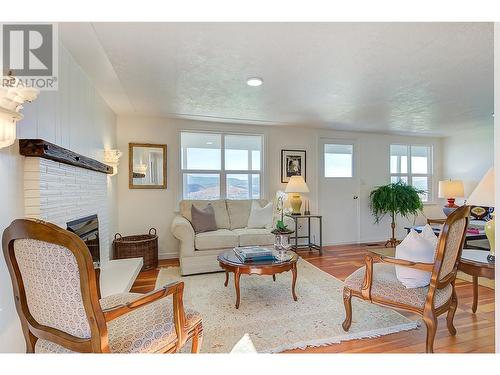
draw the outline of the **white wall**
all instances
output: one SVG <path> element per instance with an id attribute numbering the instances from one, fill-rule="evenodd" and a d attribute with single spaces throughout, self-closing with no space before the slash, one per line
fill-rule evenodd
<path id="1" fill-rule="evenodd" d="M 435 159 L 435 181 L 439 180 L 441 173 L 441 140 L 436 138 L 406 137 L 364 133 L 353 133 L 285 126 L 261 126 L 228 124 L 135 116 L 119 116 L 117 122 L 118 146 L 124 153 L 118 174 L 119 217 L 118 222 L 119 231 L 125 234 L 145 233 L 150 227 L 156 227 L 159 235 L 159 257 L 165 258 L 178 256 L 177 242 L 170 232 L 170 224 L 181 196 L 181 190 L 179 176 L 179 131 L 184 130 L 208 130 L 265 134 L 264 159 L 265 163 L 263 174 L 264 182 L 263 196 L 268 199 L 273 197 L 276 190 L 286 188 L 280 181 L 280 149 L 302 149 L 307 151 L 307 182 L 310 189 L 311 211 L 316 212 L 319 206 L 318 197 L 318 155 L 317 146 L 320 137 L 345 138 L 355 138 L 359 141 L 361 177 L 361 241 L 372 241 L 388 239 L 390 228 L 386 221 L 378 226 L 373 224 L 373 218 L 368 210 L 368 193 L 377 185 L 389 183 L 389 144 L 393 142 L 425 143 L 434 145 Z M 129 190 L 128 185 L 128 142 L 160 143 L 168 145 L 168 190 Z M 426 205 L 425 212 L 430 217 L 439 216 L 440 207 L 436 205 Z M 404 229 L 400 228 L 399 235 L 405 234 Z"/>
<path id="2" fill-rule="evenodd" d="M 491 124 L 478 126 L 462 131 L 456 133 L 449 137 L 443 139 L 443 179 L 456 179 L 463 180 L 465 197 L 468 197 L 489 168 L 493 166 L 494 162 L 494 127 L 492 120 Z M 464 199 L 457 200 L 459 205 Z"/>
<path id="3" fill-rule="evenodd" d="M 26 104 L 23 113 L 25 117 L 18 125 L 18 138 L 40 138 L 93 158 L 102 160 L 102 149 L 107 148 L 114 148 L 116 140 L 116 117 L 96 91 L 89 80 L 64 47 L 59 45 L 59 92 L 42 92 L 34 103 Z M 19 155 L 18 142 L 8 148 L 0 149 L 0 194 L 2 201 L 0 208 L 0 234 L 16 218 L 24 217 L 23 168 L 24 158 Z M 0 256 L 0 352 L 23 352 L 26 348 L 15 309 L 10 279 L 3 256 Z M 110 231 L 114 232 L 116 225 L 116 197 L 113 177 L 110 185 L 112 200 L 109 204 L 113 213 L 110 217 Z"/>

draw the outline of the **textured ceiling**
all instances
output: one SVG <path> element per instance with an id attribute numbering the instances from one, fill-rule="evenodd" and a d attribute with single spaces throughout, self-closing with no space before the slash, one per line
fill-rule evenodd
<path id="1" fill-rule="evenodd" d="M 493 24 L 487 23 L 164 23 L 94 23 L 90 24 L 63 24 L 60 28 L 63 41 L 88 73 L 103 87 L 105 98 L 118 114 L 141 114 L 155 116 L 170 116 L 218 121 L 269 124 L 289 123 L 346 130 L 446 135 L 468 126 L 493 126 Z M 97 60 L 104 60 L 115 82 L 103 84 L 103 69 L 98 69 Z M 247 86 L 245 80 L 253 76 L 263 77 L 264 85 L 255 88 Z M 87 27 L 87 45 L 77 41 L 81 27 Z M 114 84 L 116 90 L 105 91 Z"/>

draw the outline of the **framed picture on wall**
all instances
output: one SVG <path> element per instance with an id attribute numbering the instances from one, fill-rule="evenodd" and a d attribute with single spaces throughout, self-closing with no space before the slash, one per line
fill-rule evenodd
<path id="1" fill-rule="evenodd" d="M 167 189 L 167 145 L 160 144 L 129 143 L 129 189 Z"/>
<path id="2" fill-rule="evenodd" d="M 306 181 L 306 150 L 281 150 L 281 183 L 287 183 L 290 179 L 290 177 L 298 175 L 303 177 Z"/>

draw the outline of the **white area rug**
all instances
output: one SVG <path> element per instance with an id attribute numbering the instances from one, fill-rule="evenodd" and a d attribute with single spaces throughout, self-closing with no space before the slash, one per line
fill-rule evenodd
<path id="1" fill-rule="evenodd" d="M 418 328 L 418 323 L 407 318 L 395 311 L 381 307 L 353 298 L 353 322 L 349 332 L 344 332 L 341 325 L 345 317 L 345 313 L 342 296 L 343 282 L 303 260 L 299 259 L 296 291 L 298 296 L 298 302 L 293 301 L 291 293 L 291 272 L 279 274 L 275 283 L 270 276 L 242 275 L 240 280 L 241 296 L 240 308 L 235 310 L 235 295 L 233 275 L 231 273 L 228 288 L 224 287 L 225 273 L 218 273 L 180 277 L 178 268 L 174 267 L 161 269 L 155 287 L 160 287 L 170 282 L 181 279 L 185 283 L 184 294 L 184 305 L 201 312 L 204 328 L 202 352 L 209 353 L 229 353 L 238 341 L 247 333 L 259 353 L 269 353 L 310 346 L 320 346 L 355 339 L 376 337 L 393 333 Z"/>

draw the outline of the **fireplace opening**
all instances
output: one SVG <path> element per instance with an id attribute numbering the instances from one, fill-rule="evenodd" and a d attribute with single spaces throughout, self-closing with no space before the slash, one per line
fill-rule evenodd
<path id="1" fill-rule="evenodd" d="M 92 215 L 90 216 L 74 220 L 67 223 L 67 230 L 71 231 L 80 237 L 85 243 L 89 249 L 94 263 L 100 263 L 99 231 L 98 215 Z"/>

